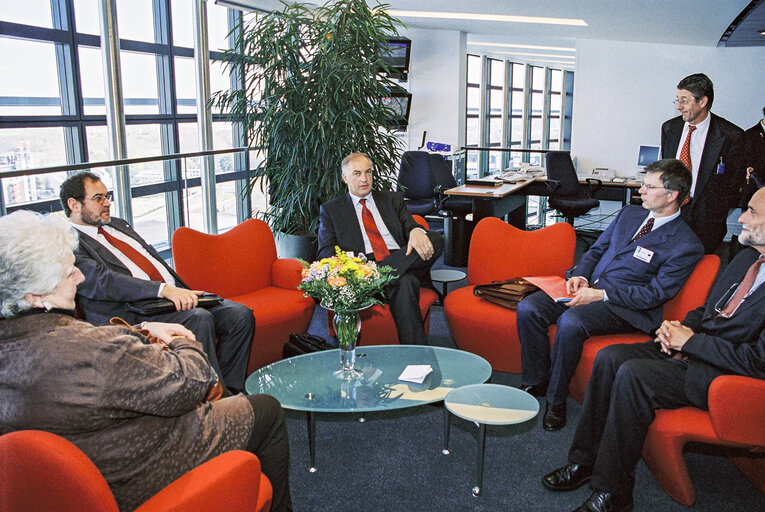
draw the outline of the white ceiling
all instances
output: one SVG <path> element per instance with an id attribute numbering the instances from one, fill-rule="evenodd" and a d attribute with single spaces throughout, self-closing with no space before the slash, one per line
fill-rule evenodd
<path id="1" fill-rule="evenodd" d="M 392 10 L 464 13 L 582 19 L 588 26 L 570 26 L 535 23 L 518 23 L 502 21 L 477 21 L 456 19 L 430 19 L 395 15 L 409 28 L 438 29 L 466 32 L 469 52 L 501 56 L 513 52 L 512 60 L 523 61 L 552 62 L 559 58 L 573 66 L 574 53 L 559 50 L 506 48 L 476 44 L 483 42 L 523 45 L 560 47 L 574 49 L 578 39 L 610 40 L 715 47 L 732 22 L 750 4 L 750 0 L 386 0 Z M 267 10 L 279 9 L 282 5 L 279 0 L 227 0 Z M 761 45 L 765 45 L 765 37 L 750 29 L 746 34 Z M 765 17 L 765 0 L 757 0 L 753 4 L 759 3 L 760 11 Z M 749 14 L 749 25 L 763 18 Z M 542 53 L 542 56 L 518 55 L 518 52 Z M 377 0 L 366 0 L 371 7 L 377 5 Z M 318 5 L 324 1 L 314 0 Z"/>
<path id="2" fill-rule="evenodd" d="M 587 23 L 586 27 L 504 22 L 437 19 L 400 18 L 409 27 L 456 30 L 466 32 L 469 40 L 489 40 L 502 42 L 521 43 L 532 41 L 537 44 L 572 46 L 576 39 L 599 39 L 715 47 L 730 24 L 748 4 L 748 0 L 517 0 L 388 0 L 391 9 L 422 11 L 462 12 L 583 19 Z"/>

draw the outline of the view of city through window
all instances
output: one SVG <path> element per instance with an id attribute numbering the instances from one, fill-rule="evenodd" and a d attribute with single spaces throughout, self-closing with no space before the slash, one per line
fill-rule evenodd
<path id="1" fill-rule="evenodd" d="M 29 0 L 0 3 L 0 120 L 0 172 L 113 159 L 106 124 L 105 77 L 100 40 L 98 0 Z M 117 25 L 120 42 L 121 87 L 124 107 L 126 156 L 130 158 L 199 151 L 193 31 L 194 17 L 191 0 L 117 0 Z M 201 157 L 132 164 L 129 169 L 134 226 L 155 246 L 167 247 L 171 231 L 182 224 L 202 230 Z M 219 231 L 236 225 L 247 213 L 250 202 L 242 197 L 246 187 L 245 158 L 233 153 L 215 156 L 217 222 Z M 55 202 L 66 172 L 2 178 L 2 203 L 8 212 L 20 207 L 48 211 L 60 208 Z M 229 46 L 227 36 L 239 13 L 206 1 L 210 59 Z M 213 150 L 244 146 L 236 126 L 219 113 L 213 113 Z M 231 88 L 231 76 L 221 63 L 210 60 L 210 78 L 212 92 Z M 94 168 L 111 190 L 114 184 L 110 168 Z M 253 208 L 265 208 L 265 195 L 256 187 L 252 201 Z"/>

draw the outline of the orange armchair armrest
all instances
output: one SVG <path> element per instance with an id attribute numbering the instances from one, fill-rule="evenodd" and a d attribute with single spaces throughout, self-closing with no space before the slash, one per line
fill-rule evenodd
<path id="1" fill-rule="evenodd" d="M 254 454 L 243 451 L 231 451 L 220 455 L 195 468 L 173 482 L 138 508 L 135 512 L 155 512 L 171 510 L 175 512 L 230 511 L 245 511 L 262 510 L 255 505 L 259 503 L 259 495 L 264 491 L 267 496 L 261 496 L 260 503 L 271 500 L 270 483 L 262 484 L 260 479 L 266 477 L 261 474 L 260 462 Z"/>
<path id="2" fill-rule="evenodd" d="M 765 447 L 765 380 L 748 377 L 729 375 L 725 375 L 716 378 L 711 384 L 708 395 L 709 411 L 713 427 L 718 436 L 725 441 L 747 445 Z"/>
<path id="3" fill-rule="evenodd" d="M 285 258 L 275 260 L 272 266 L 272 283 L 274 286 L 286 289 L 296 289 L 301 281 L 302 264 L 298 260 Z"/>

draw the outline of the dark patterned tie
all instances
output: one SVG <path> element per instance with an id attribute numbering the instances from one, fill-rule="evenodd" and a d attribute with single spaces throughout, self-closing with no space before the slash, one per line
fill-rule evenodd
<path id="1" fill-rule="evenodd" d="M 100 226 L 97 232 L 105 237 L 108 242 L 127 257 L 149 276 L 149 279 L 153 281 L 165 282 L 165 280 L 152 262 L 129 244 L 110 234 Z"/>
<path id="2" fill-rule="evenodd" d="M 693 125 L 689 125 L 688 130 L 687 136 L 683 145 L 680 155 L 679 159 L 688 169 L 692 171 L 692 165 L 690 153 L 691 134 L 695 131 L 697 127 Z"/>
<path id="3" fill-rule="evenodd" d="M 371 211 L 366 207 L 366 199 L 362 199 L 359 201 L 362 206 L 362 220 L 374 254 L 375 260 L 379 262 L 385 259 L 390 253 L 384 240 L 380 233 Z"/>
<path id="4" fill-rule="evenodd" d="M 630 242 L 630 243 L 634 242 L 649 233 L 653 229 L 654 223 L 654 218 L 652 217 L 647 220 L 647 222 L 643 226 L 636 234 Z"/>

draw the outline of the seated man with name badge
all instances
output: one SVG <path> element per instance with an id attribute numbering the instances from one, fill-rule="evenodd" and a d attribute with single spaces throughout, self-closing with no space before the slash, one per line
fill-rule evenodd
<path id="1" fill-rule="evenodd" d="M 677 159 L 663 159 L 648 165 L 644 182 L 640 189 L 643 207 L 626 205 L 571 272 L 572 277 L 566 281 L 566 290 L 575 297 L 567 303 L 558 303 L 541 291 L 529 295 L 518 304 L 517 324 L 522 356 L 522 389 L 536 396 L 546 396 L 547 404 L 542 423 L 545 430 L 558 430 L 565 425 L 566 403 L 569 384 L 581 357 L 583 343 L 591 336 L 635 331 L 650 332 L 661 323 L 663 304 L 674 296 L 686 281 L 704 252 L 702 243 L 681 217 L 680 206 L 688 195 L 691 183 L 691 172 Z M 555 339 L 551 351 L 547 330 L 553 323 L 557 324 Z"/>
<path id="2" fill-rule="evenodd" d="M 191 331 L 202 345 L 213 368 L 232 394 L 243 390 L 255 322 L 252 310 L 241 304 L 227 300 L 208 309 L 197 307 L 199 297 L 204 292 L 189 289 L 153 248 L 125 220 L 110 216 L 111 195 L 98 175 L 88 172 L 82 172 L 69 177 L 61 186 L 60 199 L 65 212 L 73 226 L 80 232 L 75 264 L 86 278 L 76 287 L 80 307 L 87 321 L 99 325 L 107 322 L 113 317 L 119 317 L 132 324 L 153 321 L 182 324 Z M 173 302 L 176 311 L 146 316 L 128 310 L 128 303 L 158 297 L 166 298 Z"/>

